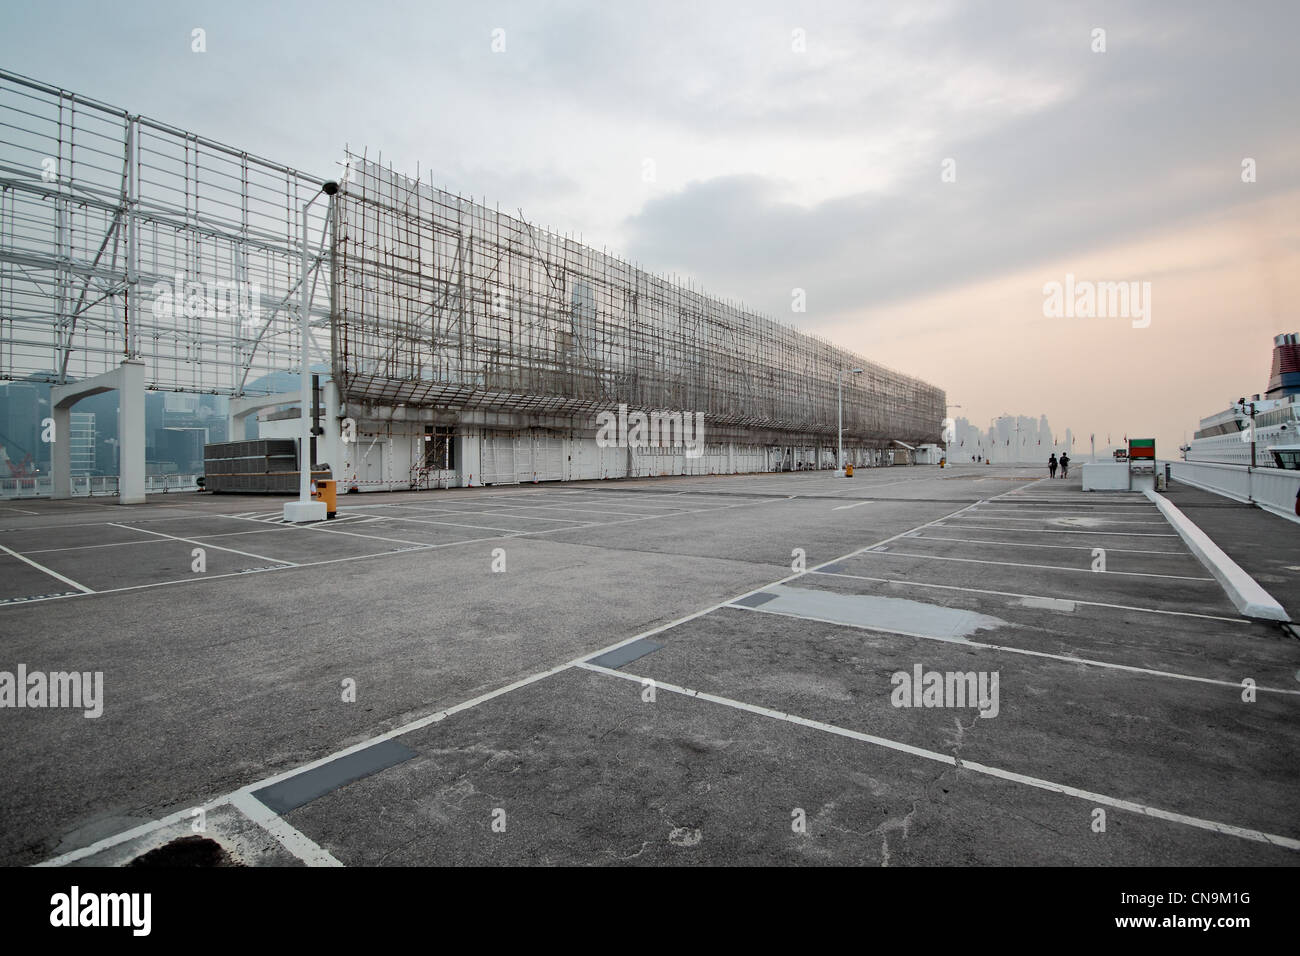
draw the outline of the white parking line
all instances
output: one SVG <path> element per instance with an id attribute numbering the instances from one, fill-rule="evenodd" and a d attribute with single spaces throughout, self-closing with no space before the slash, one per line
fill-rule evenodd
<path id="1" fill-rule="evenodd" d="M 0 550 L 50 576 L 86 594 L 96 593 L 91 589 L 7 547 L 0 545 Z"/>
<path id="2" fill-rule="evenodd" d="M 623 516 L 636 516 L 662 512 L 674 512 L 689 509 L 689 503 L 670 505 L 663 505 L 646 502 L 631 501 L 626 499 L 614 503 L 621 507 L 643 508 L 650 510 L 619 511 L 605 511 L 593 506 L 607 505 L 611 502 L 601 500 L 548 505 L 519 503 L 502 505 L 506 508 L 519 509 L 576 511 L 583 513 L 608 514 Z"/>
<path id="3" fill-rule="evenodd" d="M 478 525 L 434 519 L 418 518 L 406 515 L 396 515 L 386 520 L 412 522 L 412 523 L 495 531 L 515 533 L 531 534 L 535 532 L 520 532 L 519 528 L 500 527 L 488 525 Z M 566 530 L 600 526 L 599 523 L 592 523 L 584 524 L 575 521 L 566 527 L 553 529 L 546 529 L 547 531 Z"/>
<path id="4" fill-rule="evenodd" d="M 1045 565 L 932 555 L 887 550 L 873 551 L 867 553 L 872 556 L 921 558 L 927 560 L 947 561 L 976 564 L 1065 571 L 1101 575 L 1115 575 L 1195 581 L 1215 581 L 1210 577 L 1190 576 L 1126 571 L 1096 570 L 1089 568 Z"/>
<path id="5" fill-rule="evenodd" d="M 29 555 L 131 546 L 154 545 L 165 543 L 172 536 L 163 536 L 157 539 L 153 538 L 96 544 L 27 550 L 21 553 Z M 268 528 L 260 528 L 246 531 L 230 532 L 196 535 L 195 538 L 201 542 L 214 538 L 268 533 L 286 529 Z"/>
<path id="6" fill-rule="evenodd" d="M 918 540 L 926 540 L 968 543 L 975 543 L 1012 548 L 1056 549 L 1090 551 L 1094 549 L 1085 545 L 1061 545 L 1039 544 L 1007 540 L 972 539 L 944 537 L 926 534 L 919 534 L 912 536 Z M 1106 547 L 1106 552 L 1167 555 L 1192 557 L 1188 552 L 1175 550 L 1151 550 L 1111 547 Z"/>
<path id="7" fill-rule="evenodd" d="M 1082 534 L 1133 537 L 1178 537 L 1176 533 L 1131 532 L 1127 531 L 1090 531 L 1070 529 L 1039 529 L 1002 527 L 976 524 L 971 526 L 971 530 L 988 531 L 1005 531 L 1026 534 Z M 963 516 L 962 520 L 969 520 L 969 516 Z"/>
<path id="8" fill-rule="evenodd" d="M 157 531 L 109 522 L 113 526 L 170 539 L 174 541 L 192 544 L 200 547 L 223 551 L 272 563 L 285 565 L 291 567 L 298 567 L 296 563 L 283 559 L 270 557 L 197 540 L 192 538 L 169 535 Z"/>
<path id="9" fill-rule="evenodd" d="M 1112 662 L 969 640 L 965 638 L 947 638 L 935 635 L 867 625 L 771 609 L 765 606 L 752 607 L 732 604 L 723 609 L 743 611 L 812 621 L 873 632 L 934 641 L 964 647 L 984 649 L 1049 659 L 1071 664 L 1077 664 L 1226 687 L 1241 691 L 1245 685 L 1240 681 L 1235 682 Z M 1300 690 L 1255 686 L 1255 690 L 1285 695 L 1300 696 Z"/>
<path id="10" fill-rule="evenodd" d="M 489 511 L 462 509 L 441 508 L 432 510 L 415 510 L 413 514 L 425 517 L 466 515 L 492 517 L 510 517 L 538 521 L 561 522 L 571 521 L 574 519 L 565 519 L 524 515 L 506 511 Z M 386 520 L 401 520 L 406 514 L 395 514 L 397 515 L 368 516 L 373 519 Z M 421 508 L 415 505 L 401 505 L 396 507 L 414 509 Z M 346 514 L 364 514 L 364 512 L 350 511 Z M 541 506 L 516 506 L 537 508 Z"/>
<path id="11" fill-rule="evenodd" d="M 1096 515 L 1149 515 L 1154 513 L 1151 508 L 1135 507 L 1128 510 L 1114 511 L 1093 510 L 1084 512 L 1076 511 L 1050 511 L 1033 507 L 1001 508 L 979 508 L 978 513 L 983 514 L 1012 515 L 1010 514 L 1029 515 L 1057 518 L 1064 517 L 1090 517 Z"/>
<path id="12" fill-rule="evenodd" d="M 310 867 L 342 867 L 341 863 L 331 854 L 295 828 L 250 793 L 238 791 L 230 797 L 230 805 L 277 840 L 287 851 Z"/>
<path id="13" fill-rule="evenodd" d="M 590 525 L 497 534 L 481 537 L 434 543 L 340 530 L 314 524 L 302 525 L 280 525 L 270 530 L 311 531 L 407 545 L 405 549 L 294 563 L 276 559 L 263 558 L 282 566 L 263 570 L 257 573 L 274 573 L 341 563 L 387 557 L 424 550 L 436 550 L 474 543 L 501 542 L 516 538 L 537 537 L 564 531 L 580 530 L 584 527 L 601 528 L 633 522 L 728 510 L 736 508 L 792 500 L 788 497 L 742 502 L 730 505 L 661 515 L 654 515 Z M 83 589 L 85 594 L 108 595 L 168 586 L 204 583 L 242 575 L 243 571 L 189 577 L 100 590 Z M 10 603 L 0 603 L 0 614 L 7 608 L 36 603 L 82 597 L 82 594 L 61 594 Z M 255 520 L 226 513 L 202 517 L 220 517 L 244 521 Z M 198 546 L 206 546 L 202 540 L 197 540 Z M 395 520 L 411 520 L 399 517 Z"/>
<path id="14" fill-rule="evenodd" d="M 1069 600 L 1073 604 L 1164 615 L 1213 620 L 1246 625 L 1252 622 L 1240 617 L 1230 617 L 1193 612 L 1177 611 L 1083 600 L 1076 598 L 1064 599 L 1058 596 L 1036 595 L 942 584 L 850 574 L 842 572 L 830 572 L 813 569 L 806 572 L 902 586 L 947 590 L 1011 597 L 1041 601 L 1052 601 Z"/>
<path id="15" fill-rule="evenodd" d="M 572 668 L 587 660 L 702 617 L 736 601 L 777 584 L 782 584 L 802 576 L 801 571 L 762 585 L 709 606 L 595 650 L 589 650 L 566 662 L 536 673 L 452 707 L 430 714 L 297 767 L 249 784 L 203 805 L 207 811 L 232 801 L 237 794 L 246 794 L 305 772 L 383 741 L 399 737 L 553 675 Z M 42 866 L 60 866 L 75 862 L 131 839 L 153 832 L 159 828 L 190 819 L 192 811 L 185 809 L 162 818 L 104 838 L 78 850 L 70 851 L 37 865 Z M 866 546 L 871 547 L 892 541 L 912 531 L 929 526 L 932 521 Z M 860 552 L 855 551 L 817 566 L 836 563 Z M 132 590 L 159 585 L 144 585 L 117 590 Z M 968 509 L 968 505 L 950 514 L 957 514 Z M 725 508 L 739 507 L 753 502 L 745 502 Z M 382 556 L 368 554 L 357 559 Z"/>
<path id="16" fill-rule="evenodd" d="M 977 763 L 943 753 L 741 701 L 656 680 L 656 689 L 717 704 L 722 706 L 840 736 L 966 770 L 1159 819 L 1207 830 L 1234 837 L 1300 851 L 1300 840 L 1256 830 L 1190 816 Z M 648 678 L 584 662 L 577 666 L 586 670 L 641 684 Z"/>
<path id="17" fill-rule="evenodd" d="M 873 503 L 870 501 L 864 501 L 851 504 L 833 507 L 832 510 L 845 510 Z"/>
<path id="18" fill-rule="evenodd" d="M 1058 516 L 1051 516 L 1045 515 L 1040 517 L 1026 518 L 1012 518 L 1005 514 L 1000 513 L 995 517 L 988 517 L 992 513 L 977 512 L 967 516 L 964 520 L 975 518 L 989 518 L 989 520 L 1005 520 L 1031 522 L 1039 522 L 1056 520 Z M 1168 524 L 1162 519 L 1130 520 L 1119 520 L 1111 518 L 1096 519 L 1104 524 L 1128 525 L 1133 524 L 1157 524 L 1164 525 Z M 1067 520 L 1071 517 L 1078 517 L 1085 518 L 1090 517 L 1085 515 L 1075 515 L 1073 516 L 1060 516 L 1062 520 Z"/>

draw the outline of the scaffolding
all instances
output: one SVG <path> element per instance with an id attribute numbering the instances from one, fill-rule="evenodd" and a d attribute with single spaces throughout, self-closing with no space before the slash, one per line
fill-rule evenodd
<path id="1" fill-rule="evenodd" d="M 0 70 L 0 378 L 66 383 L 108 372 L 128 358 L 145 362 L 147 388 L 232 395 L 276 391 L 272 373 L 298 370 L 300 333 L 297 318 L 301 242 L 300 207 L 319 190 L 322 180 L 197 135 L 16 74 Z M 310 221 L 312 313 L 319 365 L 328 366 L 329 279 L 320 250 L 326 214 L 318 204 Z"/>
<path id="2" fill-rule="evenodd" d="M 846 437 L 883 445 L 895 439 L 917 444 L 938 441 L 945 410 L 944 391 L 758 314 L 640 270 L 621 259 L 394 171 L 351 153 L 336 207 L 334 369 L 346 402 L 560 415 L 577 418 L 617 406 L 703 412 L 710 427 L 737 433 L 829 435 L 836 431 L 839 377 L 844 377 L 844 429 Z"/>
<path id="3" fill-rule="evenodd" d="M 146 388 L 238 396 L 281 392 L 294 384 L 275 373 L 300 373 L 298 301 L 302 281 L 309 284 L 312 368 L 330 368 L 344 403 L 382 416 L 397 406 L 566 418 L 585 429 L 592 413 L 617 407 L 704 413 L 712 439 L 779 444 L 834 435 L 837 417 L 837 381 L 843 377 L 845 439 L 872 446 L 938 441 L 945 408 L 943 391 L 791 327 L 635 267 L 624 260 L 348 153 L 334 201 L 312 205 L 308 227 L 309 268 L 303 276 L 301 208 L 319 192 L 324 180 L 215 141 L 13 73 L 0 70 L 0 378 L 65 384 L 111 372 L 127 359 L 144 363 Z"/>

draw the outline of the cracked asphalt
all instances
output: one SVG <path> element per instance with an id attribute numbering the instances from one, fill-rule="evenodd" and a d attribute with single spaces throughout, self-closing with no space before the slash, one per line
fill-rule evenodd
<path id="1" fill-rule="evenodd" d="M 1028 468 L 885 468 L 845 481 L 822 473 L 614 482 L 345 497 L 339 522 L 310 530 L 275 523 L 279 500 L 182 495 L 127 509 L 90 502 L 24 502 L 0 521 L 0 556 L 4 668 L 103 670 L 106 712 L 95 721 L 64 710 L 0 710 L 0 862 L 32 863 L 109 841 L 85 863 L 120 863 L 186 829 L 149 823 L 209 803 L 209 833 L 244 863 L 296 866 L 314 852 L 345 865 L 1294 865 L 1300 848 L 1300 644 L 1276 627 L 1244 620 L 1151 504 L 1138 496 L 1081 494 L 1077 480 L 1046 482 Z M 281 817 L 302 839 L 282 845 L 254 826 L 232 795 L 395 730 L 411 757 L 335 785 Z M 995 715 L 952 692 L 965 675 L 998 675 Z M 937 698 L 899 699 L 917 669 L 940 676 Z M 599 651 L 642 636 L 629 661 L 590 664 Z M 205 573 L 190 570 L 193 547 L 208 547 Z M 131 826 L 148 832 L 126 843 L 112 841 Z M 494 549 L 505 549 L 505 572 L 492 571 Z M 70 592 L 51 572 L 93 593 Z"/>

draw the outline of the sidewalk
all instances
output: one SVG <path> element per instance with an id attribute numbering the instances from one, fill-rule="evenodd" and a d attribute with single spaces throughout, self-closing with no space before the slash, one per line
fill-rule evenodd
<path id="1" fill-rule="evenodd" d="M 1252 505 L 1243 503 L 1174 481 L 1163 494 L 1282 605 L 1295 621 L 1300 621 L 1300 552 L 1300 529 L 1295 524 Z"/>

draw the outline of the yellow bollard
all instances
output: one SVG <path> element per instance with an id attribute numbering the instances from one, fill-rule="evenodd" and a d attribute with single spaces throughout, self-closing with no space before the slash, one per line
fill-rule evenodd
<path id="1" fill-rule="evenodd" d="M 312 483 L 315 488 L 312 497 L 321 500 L 326 506 L 326 514 L 328 520 L 336 518 L 337 500 L 337 481 L 330 479 L 318 479 Z"/>

